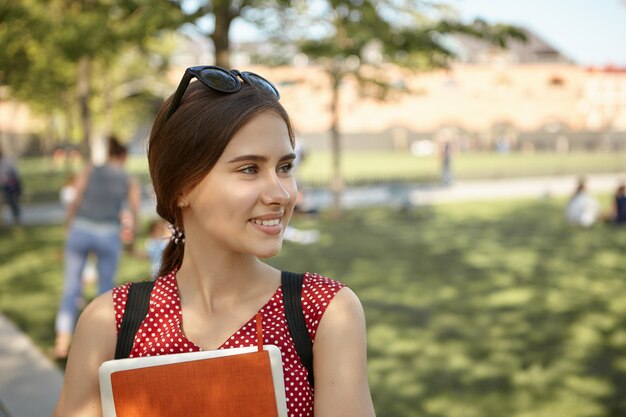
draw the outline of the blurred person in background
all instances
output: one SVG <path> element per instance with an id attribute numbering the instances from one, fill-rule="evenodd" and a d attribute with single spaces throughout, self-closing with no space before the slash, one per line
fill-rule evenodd
<path id="1" fill-rule="evenodd" d="M 303 163 L 306 161 L 309 152 L 305 145 L 298 141 L 297 140 L 294 152 L 296 156 L 293 168 L 292 173 L 296 179 L 298 190 L 298 195 L 294 209 L 295 214 L 296 213 L 314 214 L 318 211 L 314 208 L 309 206 L 304 191 L 304 185 L 300 181 L 298 177 Z"/>
<path id="2" fill-rule="evenodd" d="M 599 210 L 600 207 L 598 201 L 588 193 L 585 178 L 580 178 L 575 192 L 566 206 L 566 219 L 568 223 L 578 226 L 585 227 L 590 227 L 598 220 Z"/>
<path id="3" fill-rule="evenodd" d="M 161 267 L 162 257 L 164 251 L 171 237 L 167 222 L 161 219 L 158 219 L 151 221 L 148 227 L 148 238 L 146 239 L 145 246 L 146 252 L 151 262 L 151 278 L 154 279 L 158 277 L 158 273 Z"/>
<path id="4" fill-rule="evenodd" d="M 2 207 L 5 202 L 10 208 L 14 224 L 19 226 L 21 218 L 21 210 L 19 201 L 22 191 L 21 179 L 19 173 L 15 164 L 3 153 L 2 149 L 0 149 L 0 187 L 2 190 L 2 196 L 4 203 L 0 202 L 0 226 L 3 222 Z"/>
<path id="5" fill-rule="evenodd" d="M 452 147 L 450 141 L 445 141 L 441 150 L 440 155 L 441 160 L 442 168 L 441 180 L 444 185 L 449 185 L 453 182 L 452 165 Z"/>
<path id="6" fill-rule="evenodd" d="M 59 200 L 66 211 L 66 212 L 76 197 L 76 183 L 78 176 L 76 173 L 70 173 L 67 177 L 59 192 Z M 90 284 L 96 282 L 98 278 L 97 273 L 96 264 L 92 258 L 93 257 L 88 257 L 86 264 L 83 270 L 82 278 L 83 284 Z M 81 296 L 80 301 L 76 302 L 79 308 L 83 308 L 85 304 L 84 297 Z"/>
<path id="7" fill-rule="evenodd" d="M 65 181 L 59 192 L 59 200 L 65 209 L 67 210 L 76 197 L 76 185 L 77 175 L 74 173 L 72 173 L 67 176 Z"/>
<path id="8" fill-rule="evenodd" d="M 88 166 L 75 180 L 75 196 L 68 206 L 66 217 L 67 236 L 65 246 L 65 278 L 63 294 L 55 324 L 56 335 L 54 351 L 54 357 L 61 359 L 67 356 L 78 308 L 82 298 L 82 276 L 89 254 L 93 253 L 97 257 L 98 294 L 112 290 L 121 250 L 120 231 L 120 215 L 126 205 L 135 220 L 138 216 L 140 204 L 140 189 L 137 181 L 129 176 L 124 167 L 128 150 L 114 137 L 109 137 L 107 162 L 101 166 Z"/>
<path id="9" fill-rule="evenodd" d="M 305 160 L 308 152 L 304 145 L 299 142 L 296 142 L 294 152 L 296 156 L 292 168 L 292 174 L 296 180 L 298 192 L 294 209 L 294 214 L 301 213 L 306 214 L 310 214 L 318 212 L 314 209 L 308 208 L 304 198 L 303 187 L 299 182 L 297 176 L 300 167 Z M 318 242 L 320 238 L 320 233 L 316 230 L 301 230 L 289 225 L 285 231 L 283 236 L 285 240 L 301 244 L 312 244 Z"/>
<path id="10" fill-rule="evenodd" d="M 122 242 L 123 248 L 128 254 L 134 255 L 136 251 L 135 244 L 136 235 L 136 231 L 138 226 L 135 222 L 136 217 L 130 209 L 124 208 L 120 214 L 120 241 Z"/>
<path id="11" fill-rule="evenodd" d="M 615 194 L 613 202 L 613 213 L 612 220 L 616 225 L 626 226 L 626 184 L 622 184 L 618 186 Z"/>

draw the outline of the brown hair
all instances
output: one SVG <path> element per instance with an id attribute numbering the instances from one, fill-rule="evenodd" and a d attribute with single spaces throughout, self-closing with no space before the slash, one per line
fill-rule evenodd
<path id="1" fill-rule="evenodd" d="M 169 108 L 172 96 L 165 101 L 156 117 L 150 136 L 148 147 L 148 156 L 149 170 L 156 197 L 156 211 L 164 219 L 179 228 L 183 229 L 181 209 L 177 205 L 180 195 L 193 189 L 211 170 L 234 135 L 255 116 L 265 111 L 273 112 L 282 118 L 287 126 L 292 145 L 295 144 L 294 134 L 289 117 L 282 105 L 270 94 L 244 82 L 240 91 L 232 94 L 219 93 L 196 81 L 188 86 L 180 105 L 167 121 L 164 116 Z M 159 276 L 167 274 L 175 268 L 179 268 L 183 259 L 183 245 L 170 242 L 164 251 Z"/>
<path id="2" fill-rule="evenodd" d="M 127 147 L 120 143 L 119 139 L 115 135 L 111 135 L 108 139 L 108 156 L 118 158 L 127 156 Z"/>

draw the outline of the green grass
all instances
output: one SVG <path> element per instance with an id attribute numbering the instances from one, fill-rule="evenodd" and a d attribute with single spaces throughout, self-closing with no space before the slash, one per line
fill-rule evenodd
<path id="1" fill-rule="evenodd" d="M 563 224 L 563 199 L 462 204 L 422 207 L 407 211 L 396 211 L 384 208 L 350 211 L 340 219 L 302 217 L 294 220 L 295 227 L 320 229 L 322 237 L 318 244 L 303 247 L 287 241 L 281 254 L 269 262 L 283 269 L 315 271 L 342 280 L 361 297 L 367 316 L 370 381 L 378 417 L 481 417 L 614 417 L 626 415 L 626 293 L 626 229 L 617 230 L 602 224 L 584 230 Z M 63 230 L 59 227 L 38 227 L 0 236 L 0 309 L 45 348 L 52 345 L 54 315 L 61 292 Z M 148 270 L 148 262 L 126 256 L 119 275 L 125 280 L 142 278 Z"/>
<path id="2" fill-rule="evenodd" d="M 456 179 L 473 179 L 573 174 L 582 174 L 626 171 L 626 154 L 614 152 L 599 152 L 597 153 L 574 153 L 563 155 L 552 153 L 538 153 L 533 155 L 518 153 L 503 155 L 492 153 L 470 153 L 454 155 L 452 165 Z M 359 183 L 373 180 L 379 182 L 387 180 L 433 181 L 438 179 L 440 174 L 440 162 L 437 156 L 425 157 L 416 157 L 408 153 L 396 153 L 388 151 L 345 152 L 343 159 L 342 172 L 347 183 Z M 310 153 L 298 174 L 301 179 L 315 184 L 328 182 L 330 177 L 331 153 Z"/>
<path id="3" fill-rule="evenodd" d="M 310 222 L 310 226 L 320 228 L 325 238 L 313 248 L 288 245 L 275 263 L 284 268 L 316 270 L 338 278 L 353 288 L 363 301 L 369 326 L 370 379 L 378 416 L 494 416 L 612 416 L 625 415 L 626 357 L 626 229 L 617 230 L 602 224 L 586 231 L 564 225 L 561 201 L 484 203 L 424 208 L 402 213 L 383 209 L 351 212 L 341 221 Z"/>

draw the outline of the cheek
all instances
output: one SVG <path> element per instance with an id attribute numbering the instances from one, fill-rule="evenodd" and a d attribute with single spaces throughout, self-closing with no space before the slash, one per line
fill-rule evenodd
<path id="1" fill-rule="evenodd" d="M 291 178 L 284 186 L 290 197 L 289 205 L 291 208 L 295 205 L 298 195 L 298 190 L 295 179 Z"/>
<path id="2" fill-rule="evenodd" d="M 214 203 L 211 211 L 207 212 L 207 216 L 211 218 L 212 221 L 216 223 L 216 227 L 229 227 L 229 225 L 241 225 L 251 214 L 258 200 L 258 191 L 255 187 L 245 186 L 248 184 L 238 184 L 230 188 L 222 190 L 219 197 L 213 199 Z"/>

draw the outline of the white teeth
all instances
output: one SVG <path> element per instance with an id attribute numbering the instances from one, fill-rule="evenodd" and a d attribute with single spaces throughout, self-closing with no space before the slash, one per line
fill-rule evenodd
<path id="1" fill-rule="evenodd" d="M 280 224 L 280 219 L 266 220 L 253 219 L 252 221 L 257 224 L 259 225 L 268 226 L 275 226 L 279 224 Z"/>

